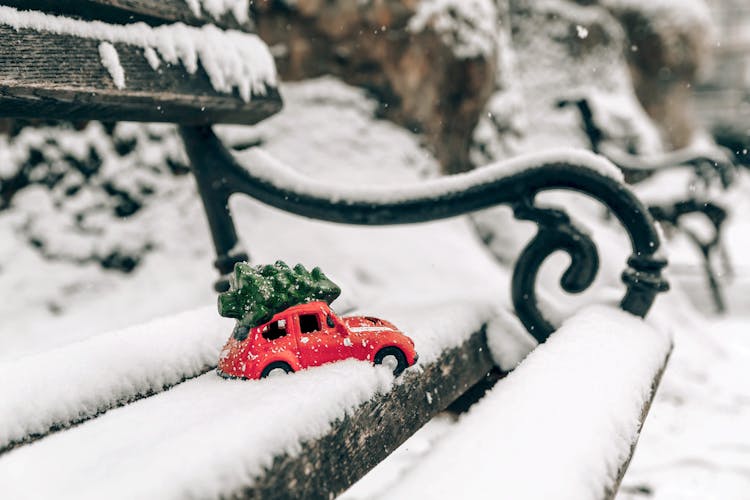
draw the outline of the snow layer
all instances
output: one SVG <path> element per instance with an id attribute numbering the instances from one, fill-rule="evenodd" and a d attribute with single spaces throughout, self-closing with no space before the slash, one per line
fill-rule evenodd
<path id="1" fill-rule="evenodd" d="M 615 308 L 594 305 L 569 319 L 549 340 L 531 353 L 519 367 L 489 393 L 388 494 L 389 498 L 488 498 L 537 499 L 548 498 L 578 500 L 603 498 L 606 488 L 613 485 L 620 465 L 629 454 L 638 433 L 642 409 L 651 396 L 653 379 L 662 367 L 671 347 L 670 336 Z"/>
<path id="2" fill-rule="evenodd" d="M 123 330 L 100 335 L 88 340 L 12 361 L 0 363 L 0 402 L 0 450 L 10 443 L 20 441 L 30 435 L 47 433 L 52 427 L 62 427 L 89 418 L 114 406 L 151 393 L 158 392 L 185 379 L 205 372 L 215 366 L 220 349 L 232 328 L 233 321 L 219 317 L 213 306 L 175 315 Z"/>
<path id="3" fill-rule="evenodd" d="M 124 70 L 120 62 L 118 54 L 114 46 L 108 42 L 103 42 L 98 46 L 102 64 L 109 72 L 114 82 L 115 86 L 119 89 L 125 89 L 125 79 Z M 147 59 L 150 57 L 148 54 Z M 152 48 L 151 55 L 153 52 Z"/>
<path id="4" fill-rule="evenodd" d="M 186 382 L 166 392 L 111 411 L 94 420 L 7 453 L 0 458 L 0 497 L 13 498 L 211 498 L 227 495 L 248 484 L 269 465 L 276 454 L 297 452 L 301 441 L 323 435 L 332 423 L 378 393 L 389 391 L 394 378 L 386 369 L 351 360 L 304 371 L 283 378 L 258 381 L 229 381 L 210 373 Z M 96 351 L 70 352 L 75 346 L 47 355 L 50 372 L 61 378 L 58 383 L 81 400 L 68 396 L 66 408 L 94 407 L 96 403 L 83 398 L 93 395 L 117 393 L 117 388 L 148 385 L 140 378 L 151 372 L 155 386 L 169 382 L 169 360 L 164 362 L 165 351 L 176 359 L 217 355 L 218 335 L 207 335 L 205 330 L 218 329 L 204 318 L 208 310 L 169 320 L 204 334 L 203 348 L 189 338 L 176 345 L 174 327 L 163 332 L 136 330 L 118 335 L 120 343 L 127 341 L 131 351 L 118 349 L 106 335 L 83 343 L 101 348 Z M 412 336 L 422 363 L 432 361 L 443 349 L 456 345 L 473 333 L 493 314 L 492 299 L 480 297 L 470 300 L 447 296 L 443 302 L 420 303 L 419 299 L 375 307 Z M 28 366 L 15 366 L 22 370 L 10 384 L 12 406 L 3 409 L 4 420 L 18 418 L 11 410 L 21 411 L 25 417 L 49 413 L 48 401 L 62 407 L 53 394 L 60 389 L 36 383 L 23 387 L 24 377 L 39 380 Z M 76 377 L 55 369 L 64 364 L 72 364 Z M 40 406 L 29 405 L 28 394 L 35 390 Z M 107 362 L 115 362 L 113 373 L 107 374 Z M 33 480 L 43 473 L 45 481 Z M 90 367 L 84 360 L 93 359 Z"/>
<path id="5" fill-rule="evenodd" d="M 0 24 L 8 25 L 16 29 L 29 29 L 104 41 L 111 43 L 123 43 L 157 51 L 161 58 L 171 64 L 182 64 L 189 73 L 196 73 L 199 63 L 208 75 L 213 88 L 219 92 L 230 93 L 236 89 L 243 100 L 249 101 L 253 93 L 265 94 L 267 86 L 276 87 L 276 75 L 275 64 L 266 44 L 257 35 L 231 30 L 222 30 L 210 24 L 197 28 L 179 23 L 154 27 L 141 23 L 117 25 L 95 21 L 89 22 L 32 11 L 20 11 L 10 7 L 0 6 Z M 145 55 L 153 68 L 155 62 L 152 51 Z M 108 69 L 113 58 L 109 49 L 105 64 Z"/>
<path id="6" fill-rule="evenodd" d="M 698 157 L 703 157 L 714 162 L 722 164 L 731 164 L 732 160 L 724 150 L 717 146 L 708 144 L 699 144 L 664 153 L 660 153 L 648 155 L 631 155 L 609 142 L 603 142 L 601 146 L 601 152 L 617 164 L 632 170 L 651 170 L 682 165 Z"/>
<path id="7" fill-rule="evenodd" d="M 334 201 L 343 201 L 351 203 L 394 203 L 408 199 L 432 197 L 437 198 L 464 191 L 471 187 L 489 184 L 495 181 L 550 163 L 566 163 L 590 170 L 620 182 L 624 181 L 621 171 L 603 157 L 584 150 L 574 149 L 556 149 L 540 153 L 523 155 L 489 165 L 464 173 L 406 185 L 395 186 L 348 186 L 338 185 L 303 176 L 291 167 L 274 158 L 259 147 L 244 152 L 240 155 L 242 166 L 252 175 L 280 189 L 290 190 Z"/>
<path id="8" fill-rule="evenodd" d="M 264 452 L 269 449 L 294 452 L 299 449 L 298 439 L 324 433 L 332 420 L 342 417 L 360 402 L 390 388 L 392 377 L 384 368 L 374 368 L 363 362 L 349 361 L 286 377 L 259 382 L 229 381 L 210 373 L 167 392 L 111 412 L 91 422 L 14 451 L 0 458 L 0 488 L 5 498 L 140 498 L 214 498 L 250 481 L 252 476 L 271 464 L 272 455 Z M 42 470 L 46 476 L 44 481 L 33 480 Z"/>

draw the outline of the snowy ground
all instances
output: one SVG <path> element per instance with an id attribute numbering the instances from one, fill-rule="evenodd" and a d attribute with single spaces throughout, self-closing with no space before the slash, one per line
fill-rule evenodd
<path id="1" fill-rule="evenodd" d="M 750 237 L 750 224 L 734 218 L 729 225 L 727 242 L 737 269 L 731 286 L 729 315 L 720 319 L 700 311 L 709 309 L 694 268 L 698 262 L 690 248 L 678 239 L 669 247 L 672 251 L 674 294 L 659 300 L 651 321 L 659 328 L 669 328 L 675 336 L 675 350 L 619 497 L 629 499 L 748 498 L 750 489 L 750 395 L 744 382 L 750 379 L 750 342 L 745 333 L 750 322 L 750 269 L 740 266 Z M 132 276 L 106 272 L 96 266 L 45 261 L 21 237 L 27 211 L 38 204 L 38 195 L 16 199 L 17 206 L 0 215 L 0 318 L 0 371 L 26 358 L 152 319 L 213 304 L 210 240 L 190 177 L 171 179 L 161 201 L 136 214 L 128 224 L 149 234 L 155 248 Z M 506 308 L 509 268 L 496 262 L 477 237 L 472 224 L 465 218 L 430 224 L 385 228 L 358 228 L 313 222 L 280 213 L 248 199 L 233 200 L 242 237 L 256 262 L 282 260 L 320 266 L 345 289 L 337 309 L 377 307 L 384 299 L 397 302 L 483 296 Z M 358 92 L 330 80 L 285 86 L 286 111 L 259 127 L 223 129 L 226 137 L 233 142 L 261 141 L 268 151 L 307 174 L 323 175 L 338 182 L 397 184 L 436 175 L 437 166 L 413 135 L 388 123 L 372 119 L 374 105 Z M 448 417 L 437 418 L 343 496 L 347 498 L 379 498 L 389 496 L 393 487 L 411 477 L 430 477 L 419 469 L 443 439 L 448 439 L 456 424 Z M 750 183 L 746 180 L 731 196 L 736 215 L 748 212 Z M 586 202 L 578 204 L 589 227 L 607 235 L 611 224 L 599 222 Z M 601 271 L 607 275 L 620 260 L 606 258 Z M 508 231 L 508 238 L 529 233 L 520 225 Z M 486 305 L 479 299 L 473 306 L 487 315 Z"/>

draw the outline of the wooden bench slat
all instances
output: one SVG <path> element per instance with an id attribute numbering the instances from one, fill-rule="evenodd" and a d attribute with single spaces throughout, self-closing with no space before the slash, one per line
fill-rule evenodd
<path id="1" fill-rule="evenodd" d="M 151 25 L 157 25 L 174 22 L 179 22 L 196 26 L 211 23 L 223 28 L 236 29 L 253 32 L 253 23 L 247 19 L 240 21 L 230 12 L 217 19 L 204 11 L 200 16 L 196 15 L 185 0 L 1 0 L 0 4 L 18 8 L 38 10 L 50 13 L 80 17 L 84 19 L 94 19 L 121 24 L 136 22 L 145 22 Z"/>
<path id="2" fill-rule="evenodd" d="M 331 498 L 343 492 L 383 460 L 432 418 L 483 378 L 495 366 L 487 344 L 486 331 L 483 327 L 458 347 L 444 351 L 438 359 L 431 363 L 423 365 L 420 372 L 411 371 L 404 374 L 389 393 L 379 395 L 365 403 L 341 420 L 333 424 L 330 431 L 320 438 L 303 442 L 299 453 L 287 453 L 276 456 L 272 465 L 263 476 L 256 478 L 253 485 L 236 494 L 240 497 L 261 499 L 278 498 Z"/>
<path id="3" fill-rule="evenodd" d="M 214 305 L 152 320 L 148 322 L 100 334 L 92 338 L 0 363 L 0 402 L 0 456 L 15 447 L 89 420 L 110 410 L 153 395 L 214 369 L 221 349 L 235 323 L 218 315 Z M 28 394 L 34 394 L 34 405 L 29 405 Z M 69 365 L 76 365 L 74 370 L 64 369 Z M 63 392 L 53 387 L 67 387 Z"/>
<path id="4" fill-rule="evenodd" d="M 173 122 L 188 124 L 231 123 L 240 124 L 253 124 L 281 110 L 281 100 L 277 90 L 267 85 L 267 95 L 253 95 L 249 102 L 243 101 L 236 92 L 228 94 L 215 91 L 202 67 L 192 75 L 181 65 L 169 65 L 163 61 L 157 71 L 149 65 L 142 48 L 121 43 L 114 43 L 125 75 L 126 88 L 118 89 L 108 71 L 101 62 L 98 40 L 25 29 L 16 29 L 7 25 L 0 25 L 0 36 L 4 42 L 0 47 L 0 115 L 7 117 L 51 118 L 77 120 L 93 119 L 119 121 Z"/>
<path id="5" fill-rule="evenodd" d="M 195 495 L 202 497 L 239 496 L 270 498 L 320 498 L 346 489 L 492 368 L 484 327 L 426 363 L 406 371 L 387 391 L 387 372 L 362 364 L 344 366 L 337 364 L 265 382 L 227 381 L 212 373 L 185 382 L 164 393 L 137 402 L 40 441 L 33 446 L 23 446 L 0 455 L 0 481 L 9 493 L 45 496 L 44 491 L 66 492 L 74 496 L 106 496 L 114 488 L 121 496 L 176 497 Z M 382 390 L 357 406 L 354 402 L 375 379 Z M 326 431 L 321 418 L 333 411 L 340 416 Z M 190 449 L 193 457 L 174 463 L 175 451 Z M 47 480 L 30 485 L 25 474 L 44 474 Z M 82 460 L 60 461 L 73 448 Z M 319 435 L 296 445 L 296 435 Z M 299 406 L 306 408 L 304 418 L 298 418 Z M 279 399 L 291 399 L 295 404 L 279 404 Z M 319 393 L 316 389 L 322 385 L 332 389 Z M 101 463 L 123 465 L 101 467 Z"/>
<path id="6" fill-rule="evenodd" d="M 47 491 L 66 491 L 73 495 L 100 496 L 114 487 L 121 493 L 148 497 L 181 496 L 263 498 L 328 498 L 346 490 L 493 367 L 484 327 L 408 371 L 387 391 L 382 373 L 366 365 L 333 365 L 269 382 L 225 381 L 210 373 L 186 382 L 165 393 L 135 403 L 31 445 L 12 450 L 0 457 L 0 482 L 31 495 L 44 496 Z M 672 347 L 668 335 L 638 326 L 638 319 L 621 314 L 622 328 L 615 329 L 600 317 L 615 311 L 600 309 L 599 317 L 587 313 L 563 327 L 478 403 L 445 439 L 398 488 L 398 492 L 462 489 L 462 481 L 492 485 L 502 476 L 504 487 L 527 492 L 541 490 L 523 478 L 536 474 L 544 475 L 556 491 L 589 491 L 593 494 L 575 498 L 610 498 L 616 491 Z M 197 453 L 175 466 L 171 459 L 179 449 Z M 464 464 L 456 470 L 443 466 L 446 458 Z M 436 470 L 446 470 L 445 477 L 426 480 Z M 64 462 L 72 449 L 83 459 Z M 40 474 L 47 479 L 39 485 L 30 479 Z M 99 463 L 116 463 L 124 466 L 100 468 Z M 473 478 L 464 470 L 477 465 Z M 596 407 L 581 403 L 594 397 Z M 305 409 L 303 419 L 297 414 L 300 406 Z M 576 460 L 560 459 L 573 453 Z M 533 494 L 513 498 L 536 498 Z M 370 387 L 375 379 L 380 389 Z"/>
<path id="7" fill-rule="evenodd" d="M 517 368 L 502 380 L 457 423 L 389 492 L 397 498 L 426 497 L 506 498 L 521 499 L 552 498 L 590 500 L 614 498 L 633 452 L 672 349 L 671 334 L 652 328 L 640 319 L 610 307 L 594 306 L 582 310 L 572 317 L 545 342 L 532 351 Z"/>

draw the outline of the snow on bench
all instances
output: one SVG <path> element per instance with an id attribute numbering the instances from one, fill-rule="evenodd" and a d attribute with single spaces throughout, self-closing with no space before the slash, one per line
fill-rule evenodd
<path id="1" fill-rule="evenodd" d="M 583 500 L 613 497 L 626 468 L 672 347 L 670 335 L 651 327 L 642 320 L 614 308 L 593 305 L 572 317 L 466 414 L 449 434 L 390 490 L 389 495 L 398 498 L 489 498 Z"/>
<path id="2" fill-rule="evenodd" d="M 0 47 L 0 100 L 3 116 L 171 122 L 189 124 L 230 123 L 253 124 L 277 112 L 282 105 L 278 94 L 275 63 L 265 43 L 255 34 L 234 30 L 223 30 L 212 24 L 189 26 L 179 23 L 150 26 L 145 23 L 111 24 L 96 20 L 82 20 L 35 11 L 24 11 L 0 5 L 0 34 L 5 42 Z"/>
<path id="3" fill-rule="evenodd" d="M 377 307 L 377 311 L 392 319 L 414 339 L 421 360 L 395 382 L 388 370 L 352 360 L 300 372 L 286 377 L 256 381 L 225 380 L 211 372 L 177 385 L 169 390 L 110 411 L 80 425 L 0 455 L 0 496 L 10 498 L 36 498 L 48 496 L 150 498 L 217 497 L 247 490 L 272 492 L 282 486 L 301 498 L 325 491 L 343 491 L 434 415 L 484 375 L 492 366 L 483 325 L 499 313 L 493 299 L 480 296 L 426 304 L 416 302 Z M 59 418 L 74 416 L 76 404 L 92 414 L 96 405 L 111 406 L 126 393 L 120 380 L 106 375 L 106 361 L 116 361 L 119 352 L 110 350 L 124 339 L 119 333 L 75 345 L 80 355 L 100 354 L 89 375 L 95 380 L 100 376 L 99 399 L 92 403 L 87 394 L 97 382 L 89 380 L 82 387 L 70 386 L 68 394 L 58 398 L 56 389 L 44 388 L 43 379 L 58 378 L 61 387 L 80 382 L 87 359 L 69 359 L 69 365 L 84 365 L 72 377 L 64 370 L 37 378 L 33 371 L 26 374 L 41 393 L 36 396 L 36 413 L 54 412 Z M 153 348 L 146 333 L 129 332 L 131 355 L 124 356 L 120 369 L 131 360 L 134 373 L 142 369 L 151 374 L 149 380 L 128 380 L 129 386 L 142 388 L 154 383 L 156 391 L 167 377 L 154 374 L 163 363 L 147 352 Z M 19 416 L 12 411 L 33 399 L 27 391 L 8 393 L 15 402 L 2 409 L 2 426 L 18 435 L 22 427 L 38 432 L 50 422 L 27 412 Z M 219 343 L 195 343 L 194 359 L 218 351 Z M 178 378 L 175 367 L 167 364 L 162 369 Z M 103 396 L 108 385 L 113 393 L 109 399 Z M 139 347 L 143 351 L 141 359 L 133 355 Z M 190 315 L 182 318 L 187 329 Z M 26 425 L 20 418 L 32 418 Z M 191 370 L 202 369 L 198 362 Z M 46 481 L 34 480 L 42 474 Z"/>
<path id="4" fill-rule="evenodd" d="M 379 308 L 404 326 L 413 337 L 422 358 L 396 382 L 386 369 L 351 360 L 264 381 L 224 380 L 211 371 L 171 389 L 111 411 L 71 429 L 0 455 L 0 496 L 13 498 L 66 497 L 161 498 L 214 497 L 242 494 L 255 498 L 270 494 L 303 497 L 339 493 L 363 475 L 470 384 L 473 377 L 481 377 L 493 364 L 482 323 L 492 320 L 497 311 L 492 304 L 477 300 L 433 305 L 402 305 Z M 463 418 L 449 436 L 392 492 L 398 497 L 483 496 L 506 491 L 509 498 L 603 498 L 614 493 L 629 459 L 671 347 L 671 337 L 616 309 L 597 305 L 574 316 Z M 500 355 L 507 356 L 509 317 L 499 316 L 503 328 L 491 328 L 490 345 L 507 347 Z M 6 429 L 11 414 L 4 412 Z M 434 470 L 446 471 L 437 478 Z M 537 480 L 541 470 L 546 480 Z"/>
<path id="5" fill-rule="evenodd" d="M 148 322 L 144 324 L 97 336 L 88 340 L 0 364 L 0 402 L 0 452 L 14 445 L 91 418 L 112 408 L 161 391 L 192 377 L 202 374 L 216 366 L 220 349 L 232 328 L 234 322 L 218 316 L 214 307 L 207 307 Z"/>

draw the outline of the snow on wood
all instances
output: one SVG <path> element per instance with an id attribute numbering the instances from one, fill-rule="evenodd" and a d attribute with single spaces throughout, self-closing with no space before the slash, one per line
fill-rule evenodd
<path id="1" fill-rule="evenodd" d="M 109 72 L 114 82 L 115 86 L 119 89 L 125 88 L 125 75 L 116 50 L 114 46 L 108 42 L 103 42 L 98 46 L 102 64 Z"/>
<path id="2" fill-rule="evenodd" d="M 161 66 L 161 61 L 158 55 L 155 50 L 151 47 L 147 47 L 144 51 L 144 56 L 147 60 L 152 69 L 156 70 Z"/>
<path id="3" fill-rule="evenodd" d="M 188 378 L 201 374 L 214 367 L 221 347 L 231 331 L 234 322 L 218 316 L 214 307 L 207 307 L 106 334 L 81 342 L 0 364 L 0 402 L 0 450 L 35 435 L 42 435 L 54 428 L 63 427 L 92 417 L 113 407 L 143 396 L 161 391 Z"/>
<path id="4" fill-rule="evenodd" d="M 511 498 L 521 500 L 547 498 L 579 500 L 611 497 L 631 455 L 641 426 L 672 345 L 670 336 L 651 327 L 642 320 L 611 307 L 595 306 L 581 311 L 527 357 L 521 365 L 479 402 L 433 450 L 388 493 L 391 498 Z"/>
<path id="5" fill-rule="evenodd" d="M 163 60 L 171 64 L 182 64 L 187 72 L 192 74 L 197 71 L 200 64 L 206 72 L 213 87 L 218 92 L 231 93 L 236 89 L 243 100 L 248 102 L 253 94 L 266 94 L 267 86 L 276 87 L 276 75 L 275 64 L 266 44 L 257 35 L 231 30 L 222 30 L 210 24 L 200 27 L 190 27 L 181 23 L 152 27 L 142 23 L 123 25 L 109 24 L 97 21 L 85 21 L 50 15 L 33 11 L 21 11 L 0 5 L 0 23 L 17 29 L 28 29 L 103 41 L 111 44 L 122 43 L 156 51 Z M 150 64 L 153 68 L 153 58 L 146 54 Z M 106 62 L 112 61 L 109 56 Z"/>
<path id="6" fill-rule="evenodd" d="M 170 390 L 111 411 L 81 425 L 11 451 L 0 457 L 0 486 L 3 496 L 17 498 L 60 497 L 157 498 L 214 497 L 231 494 L 253 484 L 253 478 L 272 464 L 274 457 L 300 453 L 302 443 L 328 433 L 333 422 L 345 418 L 363 403 L 391 390 L 394 378 L 387 370 L 364 362 L 349 360 L 283 377 L 254 381 L 226 380 L 211 372 L 178 385 Z M 457 300 L 444 304 L 401 304 L 382 309 L 414 339 L 418 351 L 423 357 L 416 367 L 406 370 L 416 375 L 448 348 L 463 345 L 495 312 L 495 307 L 486 300 Z M 71 393 L 84 394 L 94 386 L 112 384 L 101 362 L 100 368 L 76 385 L 61 383 Z M 107 345 L 109 355 L 100 352 L 102 359 L 128 358 L 133 372 L 155 369 L 162 364 L 147 354 L 140 358 L 110 352 Z M 39 401 L 46 401 L 53 389 L 35 385 L 10 396 L 17 400 L 35 390 L 42 391 Z M 64 359 L 77 370 L 86 371 L 85 365 L 58 352 L 56 367 Z M 131 333 L 128 342 L 136 349 L 145 347 L 141 340 L 147 335 Z M 57 370 L 54 375 L 66 379 L 65 371 Z M 196 318 L 183 317 L 180 322 L 187 324 Z M 154 358 L 163 356 L 163 349 L 153 353 Z M 41 474 L 45 475 L 45 481 L 34 480 Z M 438 383 L 441 377 L 426 377 Z M 40 414 L 45 408 L 35 407 Z M 6 421 L 14 416 L 6 413 Z"/>
<path id="7" fill-rule="evenodd" d="M 307 177 L 270 155 L 260 148 L 254 148 L 237 155 L 242 165 L 250 175 L 278 188 L 327 199 L 352 203 L 393 203 L 401 201 L 422 198 L 437 198 L 460 192 L 548 164 L 569 163 L 621 182 L 623 178 L 620 170 L 603 157 L 583 150 L 575 149 L 558 149 L 532 154 L 523 155 L 475 169 L 469 172 L 406 185 L 395 186 L 341 186 Z"/>
<path id="8" fill-rule="evenodd" d="M 0 458 L 0 483 L 7 498 L 31 498 L 68 496 L 78 498 L 210 498 L 246 483 L 251 473 L 261 473 L 262 467 L 270 465 L 273 455 L 268 450 L 293 450 L 299 446 L 299 439 L 324 432 L 331 422 L 378 392 L 388 390 L 393 379 L 386 369 L 377 369 L 364 362 L 349 361 L 285 377 L 258 381 L 230 381 L 209 373 L 162 394 L 126 406 L 80 426 L 11 452 Z M 45 470 L 46 481 L 31 480 L 26 474 Z"/>

